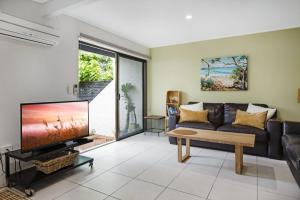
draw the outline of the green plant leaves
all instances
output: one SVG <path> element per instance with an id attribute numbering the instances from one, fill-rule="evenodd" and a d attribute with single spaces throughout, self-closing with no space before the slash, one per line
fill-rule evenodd
<path id="1" fill-rule="evenodd" d="M 90 82 L 104 80 L 113 80 L 113 60 L 111 57 L 105 56 L 98 54 L 93 53 L 80 50 L 79 53 L 79 81 L 82 82 Z"/>

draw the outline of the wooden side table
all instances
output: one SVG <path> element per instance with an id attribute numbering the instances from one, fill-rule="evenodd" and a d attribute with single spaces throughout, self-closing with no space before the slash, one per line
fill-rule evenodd
<path id="1" fill-rule="evenodd" d="M 147 125 L 147 129 L 146 131 L 148 132 L 157 133 L 159 137 L 159 135 L 162 131 L 163 132 L 165 133 L 165 126 L 164 124 L 164 128 L 158 127 L 153 127 L 153 122 L 155 121 L 159 122 L 157 121 L 163 121 L 165 124 L 165 116 L 155 115 L 148 115 L 150 116 L 145 116 L 144 119 L 148 120 L 146 121 L 150 120 L 150 126 L 148 129 L 148 122 Z"/>

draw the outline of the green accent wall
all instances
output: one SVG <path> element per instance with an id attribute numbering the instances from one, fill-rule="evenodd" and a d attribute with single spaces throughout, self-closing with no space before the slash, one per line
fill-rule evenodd
<path id="1" fill-rule="evenodd" d="M 264 103 L 270 106 L 278 109 L 278 117 L 283 120 L 289 120 L 300 121 L 300 103 L 297 102 L 297 93 L 300 86 L 300 28 L 292 29 L 241 36 L 190 43 L 170 46 L 155 48 L 151 49 L 151 58 L 148 71 L 148 112 L 155 114 L 165 114 L 165 95 L 167 90 L 181 90 L 183 103 L 190 101 L 217 102 L 252 103 Z M 248 55 L 248 91 L 201 91 L 200 86 L 200 59 L 204 58 L 228 56 L 232 56 L 236 55 Z"/>

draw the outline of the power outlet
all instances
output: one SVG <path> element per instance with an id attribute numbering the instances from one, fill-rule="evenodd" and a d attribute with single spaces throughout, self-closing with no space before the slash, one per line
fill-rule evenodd
<path id="1" fill-rule="evenodd" d="M 7 150 L 12 151 L 13 150 L 13 146 L 10 144 L 2 146 L 0 148 L 0 153 L 3 154 L 7 152 Z"/>

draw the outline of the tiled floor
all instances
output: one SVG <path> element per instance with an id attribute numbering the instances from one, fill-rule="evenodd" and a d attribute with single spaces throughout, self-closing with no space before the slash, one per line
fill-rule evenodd
<path id="1" fill-rule="evenodd" d="M 141 134 L 122 141 L 113 143 L 95 150 L 85 153 L 87 155 L 95 158 L 94 167 L 92 171 L 87 165 L 77 169 L 64 176 L 57 178 L 38 188 L 36 194 L 31 198 L 35 200 L 50 200 L 54 199 L 61 200 L 116 200 L 120 199 L 127 200 L 203 200 L 207 199 L 212 200 L 300 200 L 300 190 L 295 182 L 287 165 L 284 161 L 273 160 L 254 156 L 245 155 L 244 159 L 245 167 L 243 175 L 238 175 L 234 173 L 234 155 L 230 153 L 206 149 L 196 148 L 191 149 L 192 158 L 187 163 L 183 164 L 177 162 L 177 150 L 175 145 L 170 145 L 166 136 L 148 135 Z"/>

